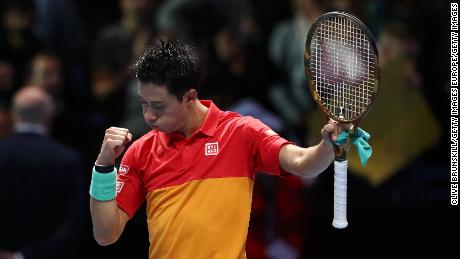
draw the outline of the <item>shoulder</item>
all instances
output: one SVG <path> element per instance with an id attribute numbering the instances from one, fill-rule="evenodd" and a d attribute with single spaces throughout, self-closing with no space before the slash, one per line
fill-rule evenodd
<path id="1" fill-rule="evenodd" d="M 20 156 L 26 158 L 34 158 L 39 160 L 62 165 L 74 165 L 82 162 L 81 154 L 75 149 L 48 137 L 35 134 L 15 134 L 3 142 L 5 145 L 0 145 L 0 153 L 6 148 L 6 154 L 13 156 Z"/>
<path id="2" fill-rule="evenodd" d="M 243 116 L 235 112 L 227 111 L 223 111 L 220 115 L 218 126 L 222 126 L 229 127 L 239 128 L 243 127 L 252 121 L 253 117 Z"/>
<path id="3" fill-rule="evenodd" d="M 19 134 L 14 134 L 0 142 L 0 149 L 5 148 L 13 150 L 15 149 L 22 150 L 22 152 L 32 152 L 38 155 L 43 154 L 52 154 L 58 156 L 77 156 L 78 152 L 72 148 L 61 143 L 49 137 L 43 136 L 36 134 L 21 133 Z"/>
<path id="4" fill-rule="evenodd" d="M 67 161 L 80 162 L 81 162 L 81 157 L 79 152 L 71 147 L 51 139 L 48 139 L 48 141 L 44 141 L 45 145 L 47 145 L 48 149 L 58 157 Z"/>
<path id="5" fill-rule="evenodd" d="M 234 123 L 239 127 L 247 128 L 251 128 L 268 127 L 260 120 L 251 116 L 246 116 L 238 115 L 238 116 L 234 118 Z"/>
<path id="6" fill-rule="evenodd" d="M 227 130 L 241 131 L 245 133 L 249 133 L 264 132 L 271 129 L 265 124 L 261 121 L 251 116 L 243 116 L 237 113 L 233 112 L 223 112 L 221 116 L 221 120 L 220 121 L 219 126 L 225 126 Z"/>
<path id="7" fill-rule="evenodd" d="M 154 130 L 151 130 L 133 142 L 127 149 L 125 153 L 125 155 L 134 156 L 139 156 L 141 152 L 146 151 L 150 151 L 152 147 L 156 141 L 155 141 L 158 136 L 158 131 Z"/>
<path id="8" fill-rule="evenodd" d="M 158 134 L 158 131 L 154 130 L 150 130 L 150 131 L 143 135 L 141 137 L 134 141 L 132 145 L 141 146 L 147 144 L 151 142 L 150 140 L 152 140 L 156 138 Z"/>

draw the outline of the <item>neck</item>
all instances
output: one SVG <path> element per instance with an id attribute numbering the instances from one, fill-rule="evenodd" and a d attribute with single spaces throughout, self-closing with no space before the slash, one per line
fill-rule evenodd
<path id="1" fill-rule="evenodd" d="M 15 132 L 20 133 L 33 133 L 41 135 L 48 135 L 48 128 L 43 125 L 44 124 L 34 123 L 22 122 L 19 122 L 15 123 Z"/>
<path id="2" fill-rule="evenodd" d="M 203 124 L 206 117 L 208 111 L 208 107 L 204 106 L 199 100 L 195 100 L 191 109 L 191 113 L 189 117 L 188 123 L 186 124 L 184 130 L 180 132 L 187 138 L 188 138 L 193 135 L 196 131 L 200 129 Z"/>

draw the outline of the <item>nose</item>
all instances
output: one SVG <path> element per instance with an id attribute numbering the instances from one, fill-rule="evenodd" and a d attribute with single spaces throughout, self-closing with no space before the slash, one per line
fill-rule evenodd
<path id="1" fill-rule="evenodd" d="M 144 112 L 144 117 L 146 121 L 154 122 L 158 119 L 158 115 L 150 109 L 146 109 Z"/>

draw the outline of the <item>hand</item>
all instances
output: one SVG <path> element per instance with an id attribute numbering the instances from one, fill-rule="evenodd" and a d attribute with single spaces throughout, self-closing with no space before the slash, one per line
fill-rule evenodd
<path id="1" fill-rule="evenodd" d="M 2 250 L 0 250 L 0 259 L 15 259 L 15 253 L 13 252 Z"/>
<path id="2" fill-rule="evenodd" d="M 124 128 L 111 127 L 106 130 L 104 138 L 102 145 L 101 150 L 96 161 L 96 165 L 101 166 L 110 166 L 114 164 L 116 159 L 124 150 L 126 146 L 132 139 L 132 135 L 129 130 Z"/>
<path id="3" fill-rule="evenodd" d="M 326 143 L 333 143 L 337 140 L 337 136 L 344 130 L 350 131 L 353 127 L 353 124 L 349 123 L 350 124 L 340 124 L 336 121 L 330 119 L 328 124 L 324 125 L 324 126 L 321 131 L 322 136 Z"/>
<path id="4" fill-rule="evenodd" d="M 339 125 L 338 122 L 331 119 L 330 119 L 328 123 L 329 124 L 324 125 L 321 131 L 322 138 L 326 141 L 325 142 L 332 144 L 337 139 L 337 135 L 341 133 L 342 129 Z"/>

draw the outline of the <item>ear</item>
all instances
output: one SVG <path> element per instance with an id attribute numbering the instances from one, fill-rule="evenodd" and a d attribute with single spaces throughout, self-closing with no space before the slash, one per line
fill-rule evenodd
<path id="1" fill-rule="evenodd" d="M 183 100 L 188 103 L 190 103 L 196 100 L 197 98 L 197 91 L 195 89 L 191 89 L 185 93 L 183 97 Z"/>

